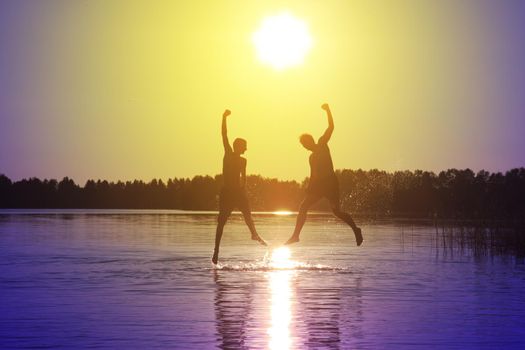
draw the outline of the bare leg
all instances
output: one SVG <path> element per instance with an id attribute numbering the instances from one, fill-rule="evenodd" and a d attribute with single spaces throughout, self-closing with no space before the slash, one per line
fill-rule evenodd
<path id="1" fill-rule="evenodd" d="M 212 259 L 213 264 L 217 264 L 218 260 L 219 248 L 223 232 L 223 229 L 231 212 L 232 211 L 221 211 L 219 214 L 218 218 L 218 222 L 216 230 L 215 246 Z"/>
<path id="2" fill-rule="evenodd" d="M 361 228 L 357 227 L 351 216 L 348 213 L 341 211 L 339 203 L 331 203 L 332 207 L 333 214 L 348 224 L 352 229 L 356 238 L 357 246 L 361 245 L 363 241 L 362 233 L 361 232 Z"/>
<path id="3" fill-rule="evenodd" d="M 296 225 L 293 234 L 285 244 L 286 245 L 294 243 L 299 242 L 300 233 L 304 224 L 306 220 L 307 214 L 308 209 L 320 199 L 315 196 L 308 195 L 303 201 L 300 206 L 299 212 L 296 221 Z"/>
<path id="4" fill-rule="evenodd" d="M 251 239 L 257 241 L 261 244 L 265 246 L 267 245 L 267 244 L 262 237 L 260 237 L 256 230 L 251 213 L 252 212 L 248 209 L 243 209 L 242 212 L 245 222 L 247 225 L 251 233 Z"/>

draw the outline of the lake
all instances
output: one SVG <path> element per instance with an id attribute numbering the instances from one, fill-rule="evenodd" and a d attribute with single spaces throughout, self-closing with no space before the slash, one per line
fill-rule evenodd
<path id="1" fill-rule="evenodd" d="M 364 244 L 357 248 L 351 229 L 330 215 L 316 214 L 309 216 L 301 236 L 301 242 L 284 249 L 279 247 L 292 233 L 296 215 L 261 213 L 254 216 L 258 231 L 270 244 L 269 249 L 253 243 L 241 216 L 234 213 L 225 228 L 218 267 L 210 263 L 215 233 L 216 214 L 201 212 L 105 210 L 44 210 L 40 211 L 0 210 L 0 349 L 28 348 L 65 349 L 93 348 L 104 349 L 205 349 L 212 348 L 235 349 L 464 349 L 525 348 L 525 265 L 512 257 L 475 256 L 468 250 L 444 249 L 432 226 L 420 222 L 383 220 L 355 221 L 363 228 Z"/>

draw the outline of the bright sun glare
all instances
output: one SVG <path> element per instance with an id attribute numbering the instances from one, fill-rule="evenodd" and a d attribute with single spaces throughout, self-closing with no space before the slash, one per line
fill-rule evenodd
<path id="1" fill-rule="evenodd" d="M 253 39 L 259 59 L 263 62 L 270 65 L 276 69 L 280 70 L 297 65 L 303 62 L 305 56 L 312 46 L 312 41 L 306 24 L 300 20 L 287 13 L 282 13 L 278 15 L 266 18 L 257 32 L 253 34 Z"/>
<path id="2" fill-rule="evenodd" d="M 275 249 L 272 253 L 270 264 L 271 268 L 282 269 L 287 269 L 292 268 L 296 265 L 294 261 L 290 260 L 291 255 L 290 251 L 288 247 L 282 247 Z"/>

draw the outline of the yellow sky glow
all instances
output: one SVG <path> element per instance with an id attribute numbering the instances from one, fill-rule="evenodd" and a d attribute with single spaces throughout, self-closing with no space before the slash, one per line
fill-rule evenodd
<path id="1" fill-rule="evenodd" d="M 327 126 L 326 115 L 320 108 L 322 103 L 330 102 L 336 127 L 330 143 L 335 168 L 426 169 L 445 169 L 449 167 L 483 167 L 482 153 L 491 132 L 483 121 L 483 116 L 495 113 L 488 86 L 486 45 L 470 38 L 483 37 L 484 27 L 450 2 L 436 9 L 430 2 L 409 1 L 403 2 L 289 1 L 283 9 L 281 1 L 128 1 L 93 1 L 86 2 L 60 2 L 61 6 L 47 11 L 37 11 L 29 18 L 31 25 L 16 33 L 17 46 L 8 54 L 24 58 L 17 61 L 16 94 L 6 107 L 17 123 L 5 123 L 10 135 L 22 135 L 32 143 L 15 140 L 10 144 L 21 161 L 16 173 L 2 168 L 12 178 L 33 176 L 58 178 L 69 176 L 81 183 L 89 178 L 119 180 L 183 177 L 221 173 L 223 152 L 220 131 L 221 115 L 226 107 L 232 111 L 228 127 L 230 140 L 240 136 L 248 140 L 248 174 L 300 180 L 309 175 L 308 154 L 298 142 L 298 135 L 307 132 L 319 138 Z M 261 63 L 261 54 L 254 46 L 254 40 L 264 42 L 257 48 L 271 47 L 266 53 L 273 67 L 290 69 L 273 69 Z M 257 38 L 266 21 L 282 21 L 284 27 Z M 463 132 L 476 124 L 476 132 L 465 138 Z"/>

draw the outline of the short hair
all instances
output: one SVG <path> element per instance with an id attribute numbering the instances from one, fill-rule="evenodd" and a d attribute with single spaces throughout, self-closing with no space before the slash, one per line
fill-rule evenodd
<path id="1" fill-rule="evenodd" d="M 315 143 L 315 141 L 312 135 L 307 133 L 303 133 L 305 134 L 300 135 L 299 139 L 301 144 L 303 144 L 303 145 L 309 141 L 311 141 L 311 143 Z"/>
<path id="2" fill-rule="evenodd" d="M 236 138 L 233 143 L 233 146 L 234 150 L 237 150 L 241 148 L 246 148 L 247 144 L 247 141 L 245 139 L 241 138 Z"/>

